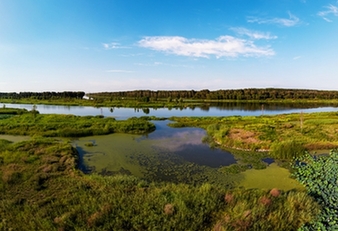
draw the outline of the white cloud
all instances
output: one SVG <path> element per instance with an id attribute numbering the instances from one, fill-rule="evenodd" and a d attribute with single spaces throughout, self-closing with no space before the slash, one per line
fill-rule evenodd
<path id="1" fill-rule="evenodd" d="M 262 39 L 270 40 L 271 39 L 275 39 L 279 38 L 277 36 L 273 36 L 268 32 L 263 32 L 250 30 L 245 28 L 240 27 L 238 28 L 229 28 L 232 30 L 236 32 L 237 34 L 242 35 L 248 36 L 249 38 L 257 40 Z"/>
<path id="2" fill-rule="evenodd" d="M 298 25 L 300 23 L 300 19 L 294 15 L 292 15 L 289 11 L 289 18 L 268 18 L 268 19 L 253 17 L 249 17 L 247 21 L 250 23 L 267 24 L 276 24 L 281 25 L 286 27 L 290 27 Z"/>
<path id="3" fill-rule="evenodd" d="M 114 69 L 116 70 L 112 69 L 114 70 L 108 70 L 105 72 L 114 73 L 133 73 L 133 71 L 124 70 Z"/>
<path id="4" fill-rule="evenodd" d="M 318 14 L 317 15 L 321 17 L 328 22 L 332 22 L 333 21 L 326 16 L 334 15 L 332 16 L 338 16 L 338 7 L 330 4 L 330 5 L 324 7 L 328 9 L 327 10 L 318 12 Z"/>
<path id="5" fill-rule="evenodd" d="M 102 44 L 104 48 L 104 49 L 109 50 L 114 49 L 129 48 L 129 47 L 119 45 L 121 44 L 119 43 L 114 42 L 110 43 L 102 43 Z"/>
<path id="6" fill-rule="evenodd" d="M 208 58 L 211 56 L 216 56 L 217 58 L 224 57 L 252 56 L 256 57 L 263 56 L 271 56 L 276 53 L 269 47 L 259 47 L 255 45 L 253 41 L 249 40 L 241 39 L 230 36 L 221 36 L 214 40 L 188 39 L 183 37 L 177 36 L 155 36 L 153 37 L 145 37 L 138 42 L 139 46 L 146 48 L 171 54 L 193 57 L 201 57 Z"/>

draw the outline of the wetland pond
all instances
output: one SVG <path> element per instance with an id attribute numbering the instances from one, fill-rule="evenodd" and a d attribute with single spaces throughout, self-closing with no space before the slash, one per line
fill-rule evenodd
<path id="1" fill-rule="evenodd" d="M 217 148 L 213 149 L 207 144 L 203 143 L 202 139 L 207 133 L 201 128 L 172 128 L 167 126 L 168 120 L 164 121 L 152 121 L 156 126 L 156 131 L 145 135 L 115 134 L 74 139 L 73 144 L 77 149 L 80 155 L 80 169 L 87 173 L 97 173 L 105 175 L 111 175 L 119 173 L 133 175 L 149 181 L 166 181 L 178 183 L 199 184 L 207 182 L 214 183 L 230 187 L 238 185 L 250 188 L 276 187 L 282 189 L 288 189 L 302 187 L 294 180 L 289 178 L 288 171 L 279 167 L 275 164 L 271 164 L 271 160 L 267 161 L 269 165 L 265 170 L 248 170 L 244 173 L 234 174 L 224 174 L 221 170 L 222 166 L 227 166 L 236 163 L 234 156 L 228 152 Z M 306 112 L 337 111 L 338 108 L 327 105 L 300 106 L 296 107 L 285 104 L 275 105 L 265 105 L 255 104 L 241 105 L 235 104 L 231 105 L 226 104 L 207 107 L 203 107 L 172 109 L 148 109 L 116 108 L 101 108 L 73 106 L 37 105 L 37 110 L 44 114 L 54 114 L 97 115 L 112 116 L 118 119 L 125 119 L 131 117 L 144 115 L 161 117 L 182 116 L 225 116 L 238 115 L 243 116 L 252 115 L 293 113 Z M 24 104 L 5 104 L 6 107 L 23 108 L 31 111 L 34 105 Z M 4 139 L 10 139 L 9 135 L 0 137 Z M 14 142 L 18 138 L 11 138 Z"/>
<path id="2" fill-rule="evenodd" d="M 236 161 L 232 154 L 220 149 L 212 149 L 206 144 L 201 141 L 206 134 L 204 130 L 199 128 L 171 128 L 167 126 L 168 121 L 153 121 L 156 126 L 156 131 L 146 135 L 115 134 L 100 136 L 84 137 L 73 141 L 80 154 L 81 158 L 80 168 L 85 172 L 95 172 L 108 175 L 117 173 L 130 174 L 150 180 L 162 181 L 185 182 L 196 181 L 196 176 L 198 182 L 203 181 L 203 172 L 206 171 L 213 175 L 219 175 L 217 170 L 221 167 L 236 163 Z M 191 178 L 184 179 L 188 174 Z"/>

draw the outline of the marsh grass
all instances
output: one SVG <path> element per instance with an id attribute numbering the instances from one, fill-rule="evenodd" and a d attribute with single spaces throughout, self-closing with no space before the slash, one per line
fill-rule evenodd
<path id="1" fill-rule="evenodd" d="M 319 113 L 298 113 L 266 116 L 247 116 L 243 117 L 239 116 L 219 117 L 172 117 L 173 122 L 168 126 L 177 127 L 187 127 L 192 126 L 206 129 L 208 136 L 207 142 L 211 140 L 223 147 L 248 151 L 271 151 L 271 155 L 276 158 L 285 159 L 291 159 L 298 156 L 306 150 L 308 151 L 324 149 L 332 149 L 338 147 L 338 122 L 338 112 L 323 112 Z"/>
<path id="2" fill-rule="evenodd" d="M 184 184 L 162 183 L 148 183 L 135 177 L 118 175 L 114 176 L 85 175 L 76 169 L 78 161 L 76 150 L 68 143 L 53 139 L 40 138 L 16 143 L 2 141 L 2 149 L 0 153 L 3 161 L 0 165 L 1 178 L 0 176 L 0 226 L 2 230 L 209 230 L 217 226 L 226 230 L 244 230 L 243 227 L 254 230 L 258 228 L 270 228 L 264 230 L 276 230 L 281 227 L 292 228 L 283 230 L 293 230 L 310 221 L 318 211 L 316 204 L 302 192 L 281 192 L 276 197 L 268 191 L 256 190 L 245 190 L 229 191 L 212 184 L 204 184 L 197 186 Z M 270 203 L 260 202 L 270 200 Z"/>
<path id="3" fill-rule="evenodd" d="M 302 224 L 307 223 L 312 220 L 319 211 L 319 207 L 313 203 L 313 200 L 307 196 L 305 192 L 290 191 L 286 192 L 280 191 L 278 195 L 272 195 L 269 191 L 255 190 L 238 191 L 228 192 L 225 199 L 227 205 L 220 218 L 214 227 L 214 230 L 293 230 L 297 230 Z M 283 203 L 283 209 L 280 207 Z"/>
<path id="4" fill-rule="evenodd" d="M 99 116 L 86 116 L 84 117 L 72 115 L 62 115 L 50 114 L 46 115 L 27 113 L 14 116 L 0 120 L 0 134 L 17 135 L 52 137 L 78 137 L 109 134 L 117 132 L 128 133 L 134 133 L 138 134 L 147 133 L 155 130 L 155 125 L 149 122 L 147 118 L 132 118 L 122 121 L 117 121 L 113 118 L 103 118 Z"/>
<path id="5" fill-rule="evenodd" d="M 290 140 L 283 141 L 276 143 L 278 142 L 273 143 L 271 146 L 271 148 L 270 153 L 272 157 L 279 159 L 290 159 L 298 157 L 303 155 L 306 151 L 306 150 L 303 144 L 299 141 L 290 139 Z"/>

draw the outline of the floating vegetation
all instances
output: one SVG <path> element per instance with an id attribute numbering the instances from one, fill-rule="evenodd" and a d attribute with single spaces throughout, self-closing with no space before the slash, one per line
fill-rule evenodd
<path id="1" fill-rule="evenodd" d="M 321 212 L 317 218 L 310 224 L 304 226 L 301 230 L 307 231 L 308 230 L 338 230 L 338 159 L 338 152 L 336 150 L 330 152 L 330 154 L 326 156 L 314 156 L 307 154 L 301 157 L 297 158 L 294 167 L 295 172 L 293 174 L 299 182 L 301 182 L 305 187 L 310 196 L 312 196 L 319 204 L 322 208 Z"/>

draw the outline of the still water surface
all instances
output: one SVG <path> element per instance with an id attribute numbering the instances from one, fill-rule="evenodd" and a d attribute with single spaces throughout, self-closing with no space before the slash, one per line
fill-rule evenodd
<path id="1" fill-rule="evenodd" d="M 337 105 L 323 104 L 281 104 L 276 103 L 272 104 L 244 103 L 221 103 L 217 104 L 212 104 L 209 106 L 194 107 L 174 108 L 146 108 L 142 109 L 138 108 L 111 108 L 105 107 L 99 108 L 84 106 L 70 106 L 48 105 L 37 105 L 37 109 L 40 113 L 45 114 L 53 113 L 56 114 L 71 114 L 83 116 L 88 115 L 101 115 L 114 117 L 117 119 L 124 119 L 135 116 L 137 117 L 144 116 L 169 117 L 176 116 L 180 117 L 187 116 L 230 116 L 234 115 L 247 116 L 249 115 L 254 116 L 258 116 L 264 114 L 268 115 L 292 113 L 304 112 L 305 113 L 331 111 L 338 111 Z M 32 104 L 2 104 L 6 107 L 19 108 L 24 108 L 28 110 L 32 110 L 33 106 Z"/>

